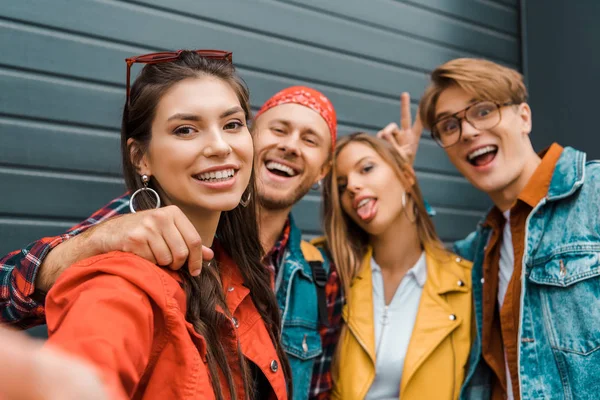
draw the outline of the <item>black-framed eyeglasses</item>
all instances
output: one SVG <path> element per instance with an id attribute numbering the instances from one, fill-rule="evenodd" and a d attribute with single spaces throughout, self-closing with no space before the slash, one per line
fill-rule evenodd
<path id="1" fill-rule="evenodd" d="M 435 122 L 431 130 L 431 134 L 433 138 L 443 149 L 454 145 L 460 141 L 462 134 L 462 121 L 465 120 L 476 129 L 484 130 L 493 128 L 501 122 L 501 113 L 500 109 L 506 106 L 513 105 L 516 103 L 510 102 L 500 104 L 490 101 L 479 101 L 451 115 L 443 117 Z M 458 116 L 464 113 L 463 117 Z"/>

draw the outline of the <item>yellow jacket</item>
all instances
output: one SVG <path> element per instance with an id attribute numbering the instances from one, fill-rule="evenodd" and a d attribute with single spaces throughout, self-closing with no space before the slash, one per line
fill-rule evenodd
<path id="1" fill-rule="evenodd" d="M 463 381 L 471 343 L 471 314 L 472 310 L 471 287 L 471 263 L 445 251 L 428 249 L 426 253 L 427 279 L 424 286 L 414 327 L 407 352 L 401 381 L 400 396 L 401 400 L 457 399 Z M 364 399 L 375 377 L 375 346 L 372 275 L 370 262 L 373 252 L 369 250 L 363 260 L 360 271 L 353 281 L 350 291 L 349 303 L 344 306 L 343 317 L 347 327 L 346 333 L 341 339 L 339 356 L 332 398 L 345 400 Z"/>

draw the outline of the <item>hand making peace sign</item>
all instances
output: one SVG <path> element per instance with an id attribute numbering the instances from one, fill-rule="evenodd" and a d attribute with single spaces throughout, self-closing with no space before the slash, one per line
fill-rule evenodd
<path id="1" fill-rule="evenodd" d="M 391 123 L 377 133 L 377 137 L 381 138 L 391 143 L 395 149 L 407 159 L 412 166 L 414 163 L 420 139 L 423 129 L 418 112 L 414 125 L 412 125 L 412 121 L 410 107 L 410 94 L 404 91 L 401 95 L 401 104 L 400 127 L 395 123 Z"/>

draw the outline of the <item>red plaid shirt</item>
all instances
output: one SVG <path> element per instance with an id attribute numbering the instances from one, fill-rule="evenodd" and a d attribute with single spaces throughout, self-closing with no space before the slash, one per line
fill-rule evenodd
<path id="1" fill-rule="evenodd" d="M 0 260 L 0 323 L 13 325 L 24 329 L 43 324 L 45 319 L 43 296 L 35 291 L 34 283 L 38 269 L 49 251 L 61 243 L 95 225 L 117 215 L 129 213 L 129 194 L 125 194 L 109 203 L 86 220 L 70 229 L 67 233 L 59 236 L 43 238 L 30 244 L 25 248 L 10 253 Z M 329 320 L 329 326 L 319 328 L 323 345 L 323 353 L 316 361 L 314 366 L 310 394 L 311 399 L 329 399 L 332 383 L 330 365 L 340 333 L 342 309 L 344 300 L 335 268 L 332 264 L 326 288 L 327 305 Z M 274 247 L 265 258 L 265 264 L 272 272 L 273 280 L 283 257 L 284 249 L 287 245 L 290 229 L 289 220 Z"/>
<path id="2" fill-rule="evenodd" d="M 271 277 L 271 288 L 275 291 L 275 279 L 284 254 L 284 250 L 287 245 L 289 237 L 291 227 L 289 219 L 287 219 L 285 224 L 280 236 L 272 248 L 263 258 L 263 263 L 269 270 Z"/>
<path id="3" fill-rule="evenodd" d="M 44 301 L 43 296 L 36 292 L 34 285 L 38 269 L 48 252 L 63 242 L 96 224 L 117 215 L 129 212 L 129 195 L 125 194 L 111 202 L 96 212 L 86 220 L 70 229 L 67 233 L 54 237 L 46 237 L 30 244 L 24 248 L 10 253 L 0 260 L 0 323 L 10 324 L 25 329 L 45 323 Z"/>
<path id="4" fill-rule="evenodd" d="M 331 366 L 332 360 L 340 337 L 340 333 L 342 325 L 342 312 L 345 300 L 336 268 L 332 262 L 330 262 L 330 270 L 328 280 L 325 287 L 326 299 L 328 314 L 328 326 L 321 326 L 319 330 L 322 342 L 323 352 L 316 361 L 313 370 L 311 385 L 309 395 L 309 399 L 317 399 L 321 400 L 330 398 L 333 385 Z"/>

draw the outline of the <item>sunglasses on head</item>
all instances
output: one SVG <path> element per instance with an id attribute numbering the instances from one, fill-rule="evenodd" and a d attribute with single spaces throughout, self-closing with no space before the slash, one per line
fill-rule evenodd
<path id="1" fill-rule="evenodd" d="M 131 67 L 134 63 L 151 64 L 155 64 L 174 61 L 178 59 L 185 50 L 179 50 L 175 51 L 151 53 L 128 58 L 125 60 L 127 65 L 126 101 L 129 105 L 130 97 L 130 81 Z M 191 51 L 203 57 L 218 60 L 232 62 L 232 52 L 220 50 L 193 50 Z"/>

